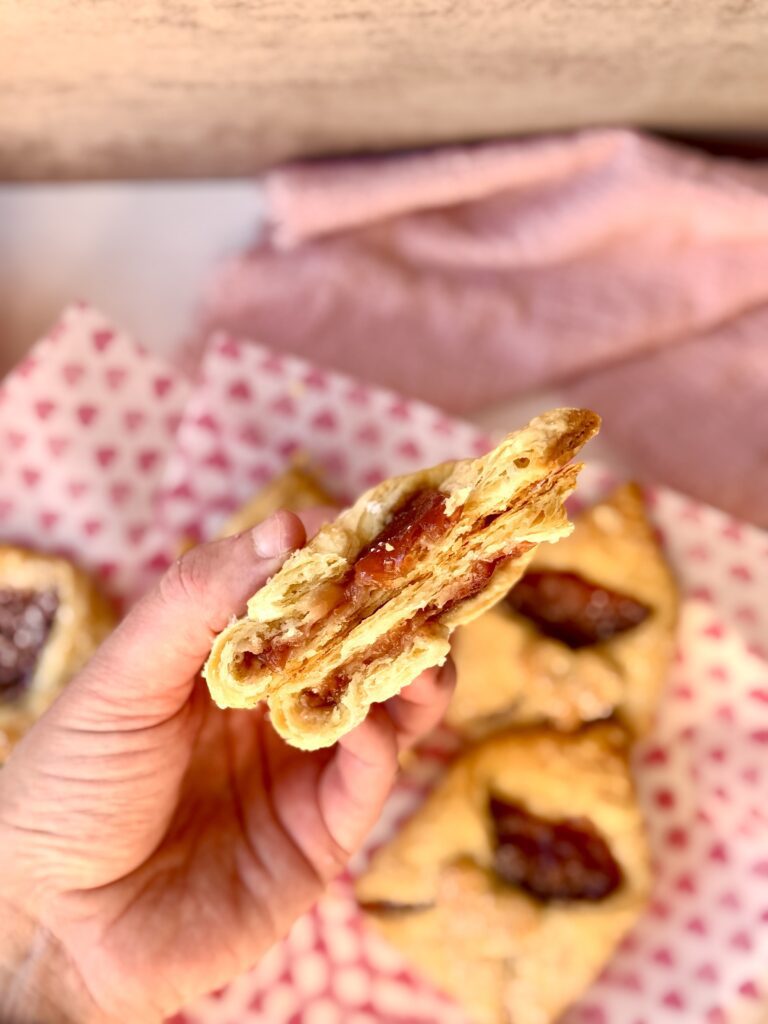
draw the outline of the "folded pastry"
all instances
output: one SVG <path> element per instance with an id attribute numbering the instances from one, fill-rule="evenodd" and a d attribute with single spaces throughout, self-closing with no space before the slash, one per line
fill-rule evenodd
<path id="1" fill-rule="evenodd" d="M 549 1024 L 586 989 L 645 907 L 649 886 L 648 851 L 627 762 L 626 735 L 617 725 L 603 723 L 571 735 L 543 729 L 501 734 L 483 742 L 453 765 L 431 796 L 389 844 L 379 850 L 356 886 L 357 897 L 372 923 L 436 984 L 462 1004 L 475 1024 Z"/>
<path id="2" fill-rule="evenodd" d="M 276 477 L 245 504 L 224 524 L 219 533 L 220 537 L 230 536 L 250 528 L 267 518 L 280 509 L 287 509 L 294 512 L 299 512 L 313 507 L 332 504 L 333 500 L 309 472 L 295 465 Z"/>
<path id="3" fill-rule="evenodd" d="M 598 416 L 586 410 L 562 409 L 540 416 L 481 458 L 445 464 L 381 483 L 321 530 L 248 602 L 248 616 L 229 625 L 215 641 L 204 671 L 213 698 L 221 707 L 251 707 L 266 699 L 276 728 L 291 744 L 308 750 L 330 745 L 364 718 L 372 702 L 389 699 L 425 669 L 445 660 L 453 627 L 475 617 L 502 597 L 519 577 L 539 541 L 556 541 L 571 530 L 562 502 L 574 486 L 579 467 L 569 460 L 598 429 Z"/>
<path id="4" fill-rule="evenodd" d="M 446 720 L 465 735 L 478 736 L 508 725 L 547 722 L 565 730 L 616 712 L 638 736 L 650 727 L 673 649 L 678 600 L 674 578 L 649 522 L 640 489 L 629 483 L 577 518 L 573 534 L 555 547 L 540 548 L 523 578 L 496 607 L 458 632 L 453 642 L 459 681 Z"/>
<path id="5" fill-rule="evenodd" d="M 66 559 L 0 544 L 0 763 L 5 760 L 16 742 L 47 708 L 72 676 L 83 664 L 114 625 L 114 611 L 89 577 Z"/>

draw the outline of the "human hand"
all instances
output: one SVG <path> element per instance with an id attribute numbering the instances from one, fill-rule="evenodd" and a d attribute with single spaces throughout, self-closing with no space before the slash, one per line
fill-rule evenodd
<path id="1" fill-rule="evenodd" d="M 426 673 L 394 699 L 373 707 L 366 720 L 332 748 L 307 754 L 287 746 L 273 730 L 263 709 L 224 712 L 214 706 L 198 674 L 214 636 L 307 536 L 301 518 L 281 511 L 249 533 L 196 548 L 170 568 L 157 587 L 136 605 L 87 666 L 25 738 L 0 774 L 0 1021 L 20 1022 L 155 1022 L 249 968 L 319 896 L 326 882 L 341 870 L 377 818 L 397 771 L 397 754 L 433 727 L 445 709 L 453 683 L 452 668 Z"/>

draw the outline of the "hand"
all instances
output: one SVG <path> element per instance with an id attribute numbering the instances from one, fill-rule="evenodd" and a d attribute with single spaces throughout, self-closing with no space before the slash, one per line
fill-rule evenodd
<path id="1" fill-rule="evenodd" d="M 300 518 L 282 511 L 248 533 L 195 549 L 169 569 L 156 588 L 142 599 L 17 749 L 0 775 L 0 1021 L 145 1023 L 156 1021 L 249 968 L 320 895 L 326 882 L 342 869 L 375 821 L 397 773 L 397 754 L 439 721 L 452 687 L 452 669 L 425 674 L 389 703 L 374 706 L 365 722 L 330 749 L 307 754 L 288 747 L 273 731 L 264 710 L 220 711 L 212 703 L 198 674 L 214 636 L 306 537 Z"/>

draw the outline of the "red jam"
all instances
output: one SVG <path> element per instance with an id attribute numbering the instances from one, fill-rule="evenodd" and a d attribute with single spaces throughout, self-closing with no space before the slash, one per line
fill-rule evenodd
<path id="1" fill-rule="evenodd" d="M 592 823 L 586 817 L 551 820 L 537 816 L 521 806 L 490 796 L 489 809 L 495 833 L 495 854 L 494 869 L 503 882 L 519 887 L 540 900 L 596 901 L 606 898 L 618 888 L 622 881 L 622 873 L 607 844 Z"/>
<path id="2" fill-rule="evenodd" d="M 605 641 L 642 623 L 650 615 L 650 608 L 629 596 L 591 583 L 575 573 L 554 571 L 529 571 L 507 595 L 506 601 L 515 611 L 531 620 L 542 633 L 575 649 Z"/>
<path id="3" fill-rule="evenodd" d="M 398 915 L 424 911 L 434 908 L 434 903 L 407 904 L 384 900 L 374 901 L 360 902 L 360 907 L 365 911 L 371 913 L 387 915 Z"/>
<path id="4" fill-rule="evenodd" d="M 449 517 L 445 511 L 446 497 L 437 490 L 423 490 L 415 494 L 395 514 L 374 540 L 361 551 L 354 564 L 353 575 L 349 588 L 353 595 L 361 588 L 385 586 L 404 574 L 417 559 L 425 547 L 443 537 L 457 517 L 458 511 Z"/>
<path id="5" fill-rule="evenodd" d="M 308 706 L 314 708 L 332 708 L 339 702 L 356 672 L 379 658 L 399 654 L 411 643 L 414 635 L 423 620 L 422 615 L 413 618 L 396 629 L 381 637 L 358 656 L 341 666 L 326 679 L 320 686 L 302 691 L 302 701 Z"/>
<path id="6" fill-rule="evenodd" d="M 328 677 L 320 687 L 306 689 L 301 692 L 301 700 L 304 705 L 313 709 L 331 709 L 337 705 L 346 691 L 349 683 L 349 678 L 343 670 L 339 670 Z"/>

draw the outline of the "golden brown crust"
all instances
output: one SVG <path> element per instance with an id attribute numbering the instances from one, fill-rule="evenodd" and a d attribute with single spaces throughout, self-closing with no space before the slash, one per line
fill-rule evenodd
<path id="1" fill-rule="evenodd" d="M 651 725 L 673 649 L 679 599 L 674 578 L 649 522 L 639 487 L 628 483 L 577 518 L 573 533 L 557 545 L 538 548 L 531 569 L 573 572 L 596 584 L 626 594 L 652 609 L 646 621 L 604 642 L 574 650 L 559 641 L 544 636 L 531 621 L 502 604 L 458 632 L 453 643 L 459 682 L 446 718 L 449 724 L 468 736 L 480 736 L 506 726 L 544 722 L 566 730 L 617 713 L 636 735 L 643 735 Z"/>
<path id="2" fill-rule="evenodd" d="M 58 602 L 51 629 L 38 657 L 31 679 L 17 696 L 4 702 L 0 696 L 0 764 L 4 761 L 15 744 L 56 698 L 64 686 L 88 659 L 115 624 L 115 611 L 89 576 L 66 559 L 10 545 L 0 545 L 0 589 L 38 592 L 55 591 Z"/>
<path id="3" fill-rule="evenodd" d="M 329 745 L 364 718 L 371 703 L 392 697 L 424 668 L 442 663 L 448 651 L 450 633 L 456 625 L 474 618 L 510 589 L 531 557 L 526 547 L 558 539 L 570 530 L 562 502 L 574 486 L 579 467 L 567 463 L 582 443 L 598 429 L 599 419 L 589 411 L 568 409 L 551 411 L 510 436 L 483 458 L 447 464 L 386 481 L 367 492 L 285 563 L 280 572 L 250 599 L 247 617 L 231 624 L 216 640 L 204 671 L 213 698 L 221 707 L 249 707 L 267 699 L 276 728 L 293 745 L 308 749 Z M 446 514 L 456 514 L 447 532 L 385 594 L 384 602 L 366 610 L 360 621 L 343 622 L 323 610 L 329 583 L 339 585 L 363 547 L 376 537 L 407 498 L 429 487 L 444 494 Z M 423 624 L 408 650 L 376 658 L 360 666 L 364 653 L 440 600 L 447 588 L 466 579 L 478 562 L 505 558 L 483 592 Z M 341 698 L 333 707 L 311 708 L 301 699 L 304 692 L 321 688 L 332 673 L 351 663 L 357 665 Z M 248 671 L 242 671 L 244 651 L 259 656 L 273 641 L 295 642 L 284 668 L 273 671 L 248 657 Z"/>
<path id="4" fill-rule="evenodd" d="M 603 723 L 571 736 L 541 729 L 498 735 L 474 748 L 451 767 L 430 798 L 389 844 L 378 851 L 355 889 L 375 926 L 435 983 L 462 1003 L 477 1024 L 548 1024 L 591 983 L 623 935 L 643 910 L 649 889 L 648 851 L 628 765 L 626 738 L 621 728 Z M 585 817 L 597 828 L 621 869 L 623 880 L 619 888 L 598 902 L 540 902 L 513 885 L 501 882 L 493 871 L 493 830 L 487 807 L 490 794 L 524 806 L 529 812 L 551 820 Z M 423 907 L 409 911 L 375 910 L 383 905 Z"/>

